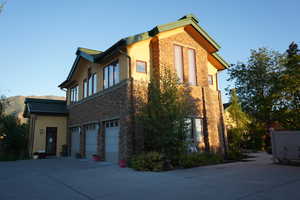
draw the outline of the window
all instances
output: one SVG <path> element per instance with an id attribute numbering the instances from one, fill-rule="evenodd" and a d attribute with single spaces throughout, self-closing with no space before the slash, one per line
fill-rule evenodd
<path id="1" fill-rule="evenodd" d="M 174 56 L 175 60 L 174 58 L 175 67 L 180 83 L 183 83 L 183 49 L 182 47 L 178 45 L 174 45 Z"/>
<path id="2" fill-rule="evenodd" d="M 86 78 L 83 82 L 83 96 L 85 99 L 88 95 L 88 92 L 87 94 L 88 90 L 88 84 Z"/>
<path id="3" fill-rule="evenodd" d="M 120 76 L 119 63 L 116 63 L 114 66 L 114 84 L 115 84 L 119 83 L 120 79 Z"/>
<path id="4" fill-rule="evenodd" d="M 114 67 L 115 66 L 111 65 L 109 67 L 109 87 L 113 86 L 114 84 Z"/>
<path id="5" fill-rule="evenodd" d="M 92 76 L 89 76 L 88 81 L 88 96 L 92 95 L 93 93 L 93 81 Z"/>
<path id="6" fill-rule="evenodd" d="M 78 100 L 78 96 L 79 86 L 78 85 L 76 86 L 71 88 L 71 90 L 70 99 L 71 103 L 77 102 Z"/>
<path id="7" fill-rule="evenodd" d="M 186 132 L 187 141 L 190 141 L 196 144 L 202 141 L 203 137 L 203 119 L 199 118 L 188 118 L 187 120 L 186 118 L 187 128 L 187 134 Z"/>
<path id="8" fill-rule="evenodd" d="M 209 85 L 213 85 L 213 75 L 208 75 L 208 83 Z"/>
<path id="9" fill-rule="evenodd" d="M 108 66 L 104 68 L 103 73 L 103 83 L 104 81 L 103 85 L 104 83 L 104 89 L 108 88 L 108 81 L 109 71 L 109 67 Z"/>
<path id="10" fill-rule="evenodd" d="M 104 89 L 111 87 L 116 84 L 120 82 L 120 71 L 118 62 L 116 62 L 114 63 L 109 65 L 105 67 L 104 66 L 103 73 L 103 81 Z"/>
<path id="11" fill-rule="evenodd" d="M 136 61 L 136 72 L 147 73 L 147 66 L 146 62 L 142 61 Z"/>
<path id="12" fill-rule="evenodd" d="M 92 92 L 94 95 L 97 91 L 97 75 L 95 72 L 92 76 L 92 80 L 93 86 Z"/>
<path id="13" fill-rule="evenodd" d="M 188 54 L 189 70 L 189 84 L 192 85 L 196 85 L 197 81 L 196 76 L 196 63 L 195 50 L 193 49 L 188 49 Z"/>

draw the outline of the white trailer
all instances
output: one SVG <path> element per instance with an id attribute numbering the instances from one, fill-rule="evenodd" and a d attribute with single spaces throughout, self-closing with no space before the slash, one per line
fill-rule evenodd
<path id="1" fill-rule="evenodd" d="M 288 163 L 294 161 L 300 161 L 300 131 L 273 131 L 271 132 L 272 152 L 273 158 L 275 162 L 286 163 Z"/>

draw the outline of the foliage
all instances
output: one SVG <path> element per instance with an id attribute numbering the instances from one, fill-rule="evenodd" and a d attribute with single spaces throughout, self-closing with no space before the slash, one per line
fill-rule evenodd
<path id="1" fill-rule="evenodd" d="M 260 48 L 257 50 L 251 50 L 251 54 L 249 59 L 247 63 L 240 62 L 235 65 L 229 69 L 230 80 L 234 81 L 237 95 L 241 101 L 242 106 L 245 111 L 252 116 L 254 120 L 265 123 L 266 125 L 271 123 L 272 119 L 273 104 L 275 100 L 276 96 L 272 86 L 278 80 L 279 76 L 278 72 L 280 71 L 281 65 L 283 61 L 283 56 L 277 52 L 269 50 L 265 48 Z"/>
<path id="2" fill-rule="evenodd" d="M 240 102 L 235 89 L 232 89 L 231 92 L 230 106 L 228 108 L 228 112 L 229 112 L 232 119 L 238 129 L 246 128 L 250 120 L 249 119 L 249 118 L 245 112 L 243 112 Z"/>
<path id="3" fill-rule="evenodd" d="M 245 148 L 245 137 L 246 131 L 242 128 L 231 128 L 233 129 L 229 129 L 227 134 L 228 144 L 228 156 L 227 154 L 228 159 L 233 160 L 239 160 L 241 156 L 242 158 L 243 152 L 243 151 Z"/>
<path id="4" fill-rule="evenodd" d="M 257 50 L 251 50 L 251 54 L 250 57 L 246 63 L 238 63 L 229 69 L 230 80 L 234 81 L 236 91 L 241 103 L 243 110 L 247 112 L 255 122 L 259 124 L 266 129 L 274 122 L 278 123 L 281 127 L 292 130 L 300 129 L 300 51 L 296 43 L 292 42 L 286 52 L 282 54 L 265 48 L 260 48 Z"/>
<path id="5" fill-rule="evenodd" d="M 176 165 L 170 165 L 170 162 L 161 154 L 157 152 L 150 152 L 146 153 L 142 153 L 133 157 L 130 161 L 130 167 L 136 170 L 141 171 L 162 171 L 171 169 L 175 167 L 178 168 L 189 168 L 201 166 L 206 165 L 219 164 L 224 162 L 223 158 L 221 155 L 210 153 L 201 153 L 197 152 L 193 153 L 187 153 L 180 155 L 172 160 L 172 163 L 176 163 Z"/>
<path id="6" fill-rule="evenodd" d="M 11 115 L 5 115 L 1 117 L 0 124 L 1 139 L 0 142 L 2 155 L 3 154 L 14 156 L 19 159 L 26 157 L 27 151 L 27 136 L 28 128 L 27 124 L 21 124 L 20 122 L 15 116 Z"/>
<path id="7" fill-rule="evenodd" d="M 276 102 L 277 107 L 276 112 L 277 121 L 279 121 L 282 126 L 286 128 L 295 130 L 300 129 L 300 51 L 296 43 L 292 42 L 289 46 L 288 50 L 286 52 L 284 66 L 282 71 L 281 69 L 279 79 L 275 86 L 278 93 L 278 98 Z"/>
<path id="8" fill-rule="evenodd" d="M 189 87 L 184 85 L 179 85 L 177 75 L 167 68 L 162 68 L 160 75 L 154 77 L 148 85 L 148 102 L 141 106 L 137 118 L 139 124 L 143 127 L 145 135 L 145 151 L 148 152 L 155 151 L 164 154 L 168 159 L 172 159 L 173 156 L 179 155 L 186 151 L 186 132 L 188 125 L 186 121 L 186 117 L 191 115 L 195 110 L 194 101 L 191 97 Z"/>
<path id="9" fill-rule="evenodd" d="M 142 153 L 132 157 L 130 161 L 130 167 L 131 167 L 136 170 L 141 171 L 163 171 L 164 169 L 164 158 L 162 154 L 157 152 L 148 152 L 146 153 Z"/>
<path id="10" fill-rule="evenodd" d="M 221 156 L 217 154 L 207 153 L 202 153 L 196 152 L 194 153 L 184 154 L 179 157 L 179 162 L 178 160 L 179 166 L 180 167 L 185 168 L 189 168 L 201 166 L 206 165 L 218 164 L 223 163 L 224 160 L 223 160 L 222 156 Z"/>

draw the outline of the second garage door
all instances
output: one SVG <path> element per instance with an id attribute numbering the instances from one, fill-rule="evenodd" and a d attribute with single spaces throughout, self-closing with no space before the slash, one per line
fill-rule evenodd
<path id="1" fill-rule="evenodd" d="M 86 127 L 86 131 L 85 150 L 86 158 L 93 158 L 91 157 L 95 154 L 97 154 L 97 145 L 98 133 L 98 129 L 97 125 L 89 125 Z"/>
<path id="2" fill-rule="evenodd" d="M 105 155 L 106 161 L 114 163 L 118 163 L 119 159 L 119 129 L 120 131 L 119 125 L 119 121 L 117 120 L 112 120 L 114 121 L 109 121 L 105 123 Z"/>
<path id="3" fill-rule="evenodd" d="M 76 127 L 78 128 L 72 128 L 71 131 L 71 153 L 74 158 L 76 155 L 76 154 L 80 153 L 80 128 Z"/>

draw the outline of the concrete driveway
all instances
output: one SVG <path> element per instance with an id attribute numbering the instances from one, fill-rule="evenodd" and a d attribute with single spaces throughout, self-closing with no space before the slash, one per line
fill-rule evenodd
<path id="1" fill-rule="evenodd" d="M 137 172 L 127 168 L 123 169 L 114 165 L 83 160 L 67 159 L 34 160 L 11 162 L 0 162 L 0 200 L 12 200 L 16 199 L 25 200 L 57 200 L 61 199 L 66 200 L 90 200 L 99 199 L 103 200 L 116 199 L 128 199 L 132 200 L 139 199 L 145 200 L 156 199 L 173 199 L 194 199 L 249 200 L 270 199 L 274 200 L 289 199 L 300 199 L 300 167 L 284 166 L 272 164 L 269 155 L 262 153 L 257 155 L 256 161 L 234 163 L 189 169 L 158 173 L 151 173 Z"/>

